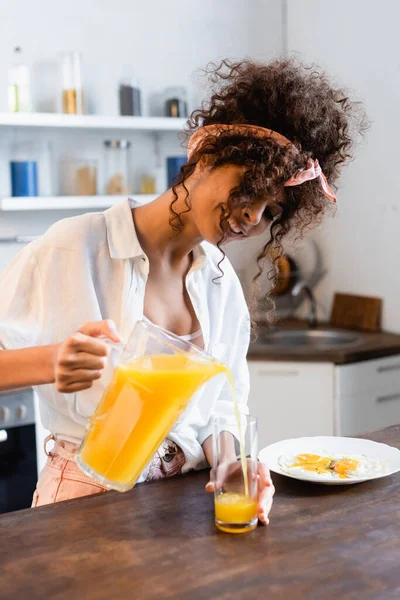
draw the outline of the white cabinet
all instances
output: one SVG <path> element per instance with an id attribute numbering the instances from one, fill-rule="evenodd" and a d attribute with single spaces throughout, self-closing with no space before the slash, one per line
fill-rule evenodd
<path id="1" fill-rule="evenodd" d="M 400 423 L 400 356 L 396 356 L 337 367 L 335 374 L 336 400 L 336 427 L 340 434 L 349 436 Z"/>
<path id="2" fill-rule="evenodd" d="M 260 448 L 279 440 L 294 437 L 321 435 L 335 435 L 352 436 L 400 423 L 400 355 L 336 367 L 333 363 L 317 363 L 272 361 L 266 360 L 249 361 L 250 381 L 249 410 L 258 420 Z"/>
<path id="3" fill-rule="evenodd" d="M 334 435 L 333 404 L 332 400 L 334 392 L 334 365 L 330 363 L 310 363 L 255 361 L 249 361 L 250 379 L 251 386 L 249 400 L 249 407 L 250 413 L 258 418 L 259 444 L 260 448 L 279 440 L 293 437 L 319 435 Z"/>

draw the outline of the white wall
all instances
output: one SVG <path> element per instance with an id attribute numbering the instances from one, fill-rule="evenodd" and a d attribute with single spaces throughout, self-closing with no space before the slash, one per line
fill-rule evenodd
<path id="1" fill-rule="evenodd" d="M 317 0 L 288 0 L 288 27 L 287 34 L 289 51 L 299 53 L 307 60 L 315 60 L 347 86 L 353 89 L 356 95 L 365 102 L 372 125 L 364 144 L 358 151 L 356 160 L 347 168 L 340 182 L 337 216 L 333 219 L 328 219 L 316 237 L 323 249 L 329 274 L 318 290 L 318 297 L 326 317 L 329 313 L 333 292 L 340 291 L 382 297 L 384 301 L 383 327 L 400 332 L 400 274 L 398 264 L 400 244 L 400 180 L 398 176 L 399 137 L 400 131 L 399 111 L 400 101 L 400 40 L 398 32 L 400 17 L 400 3 L 396 0 L 373 1 L 369 0 L 336 0 L 332 2 Z"/>
<path id="2" fill-rule="evenodd" d="M 281 37 L 281 2 L 273 0 L 204 0 L 200 3 L 195 0 L 153 0 L 146 2 L 139 0 L 70 0 L 66 4 L 49 0 L 3 0 L 0 4 L 0 70 L 3 74 L 0 86 L 0 111 L 6 107 L 6 73 L 13 46 L 21 45 L 36 66 L 47 67 L 47 74 L 51 72 L 59 52 L 77 50 L 83 53 L 85 68 L 85 82 L 91 111 L 104 114 L 117 113 L 116 85 L 123 65 L 132 65 L 142 84 L 145 100 L 150 94 L 159 92 L 169 85 L 190 85 L 193 71 L 210 61 L 226 56 L 242 57 L 246 55 L 261 56 L 280 49 Z M 51 87 L 47 92 L 41 89 L 39 96 L 42 105 L 55 106 Z"/>
<path id="3" fill-rule="evenodd" d="M 146 2 L 135 0 L 72 0 L 62 3 L 51 0 L 0 0 L 0 111 L 7 110 L 7 73 L 12 57 L 12 50 L 15 45 L 21 46 L 31 65 L 34 78 L 37 105 L 40 110 L 55 110 L 59 99 L 57 72 L 57 55 L 62 51 L 77 50 L 82 51 L 84 63 L 84 85 L 90 111 L 102 114 L 118 114 L 117 86 L 123 65 L 131 65 L 139 78 L 143 92 L 144 114 L 149 114 L 149 103 L 152 97 L 169 85 L 185 85 L 188 89 L 192 108 L 202 96 L 202 81 L 194 72 L 209 62 L 226 56 L 234 58 L 246 57 L 267 58 L 280 53 L 282 40 L 281 0 L 204 0 L 200 3 L 196 0 L 153 0 Z M 74 152 L 98 159 L 101 153 L 101 142 L 107 135 L 94 132 L 84 138 L 71 132 L 59 134 L 43 132 L 39 135 L 52 142 L 54 163 L 62 153 L 70 154 Z M 32 233 L 41 234 L 53 221 L 73 213 L 49 213 L 20 213 L 0 214 L 0 236 Z M 137 167 L 134 184 L 137 190 L 139 174 L 154 167 L 154 155 L 151 137 L 136 133 L 133 142 L 133 152 Z M 7 147 L 16 134 L 5 136 L 3 131 L 0 143 L 0 193 L 6 196 L 9 192 Z M 178 140 L 170 133 L 163 136 L 164 152 L 182 153 Z M 6 265 L 19 248 L 0 245 L 0 271 Z"/>

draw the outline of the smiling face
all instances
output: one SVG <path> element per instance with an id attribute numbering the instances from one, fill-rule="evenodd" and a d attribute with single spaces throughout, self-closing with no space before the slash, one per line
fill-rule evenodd
<path id="1" fill-rule="evenodd" d="M 190 216 L 201 237 L 214 245 L 218 244 L 224 236 L 224 243 L 251 237 L 262 235 L 269 227 L 274 218 L 280 215 L 282 211 L 282 204 L 285 200 L 283 186 L 277 195 L 265 197 L 256 201 L 250 202 L 244 197 L 238 206 L 232 209 L 225 232 L 221 228 L 221 216 L 228 208 L 231 191 L 240 185 L 245 168 L 241 166 L 231 165 L 226 165 L 213 170 L 203 170 L 195 175 L 188 184 L 191 202 Z"/>

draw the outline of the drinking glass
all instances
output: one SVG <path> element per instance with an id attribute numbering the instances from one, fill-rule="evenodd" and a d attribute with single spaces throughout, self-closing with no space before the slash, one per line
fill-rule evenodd
<path id="1" fill-rule="evenodd" d="M 219 530 L 230 533 L 243 533 L 253 530 L 257 525 L 257 457 L 258 453 L 257 424 L 256 417 L 240 415 L 240 426 L 234 414 L 231 416 L 216 416 L 213 420 L 213 467 L 215 487 L 214 497 L 215 509 L 215 524 Z"/>

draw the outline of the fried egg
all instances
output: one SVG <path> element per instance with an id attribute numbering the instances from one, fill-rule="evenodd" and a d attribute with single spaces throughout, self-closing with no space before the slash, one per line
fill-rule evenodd
<path id="1" fill-rule="evenodd" d="M 321 451 L 317 454 L 311 454 L 307 453 L 290 456 L 281 456 L 279 459 L 280 468 L 285 472 L 293 476 L 299 475 L 314 479 L 328 478 L 335 479 L 348 479 L 371 478 L 388 472 L 388 465 L 386 461 L 368 457 L 364 455 L 346 454 L 348 455 L 336 454 L 328 454 Z"/>

